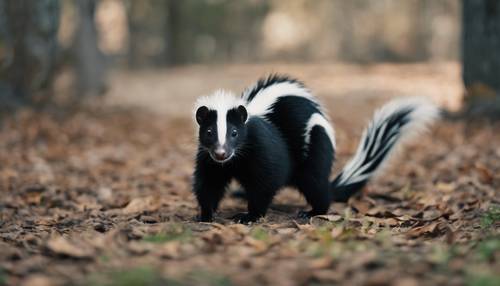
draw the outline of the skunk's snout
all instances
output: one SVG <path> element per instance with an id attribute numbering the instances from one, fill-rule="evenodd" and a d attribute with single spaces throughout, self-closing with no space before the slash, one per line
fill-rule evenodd
<path id="1" fill-rule="evenodd" d="M 232 156 L 233 155 L 228 148 L 227 148 L 223 146 L 217 146 L 216 148 L 211 150 L 210 152 L 210 156 L 217 162 L 222 163 L 228 161 Z"/>
<path id="2" fill-rule="evenodd" d="M 227 155 L 226 151 L 222 148 L 218 148 L 214 151 L 214 155 L 216 159 L 221 161 L 226 159 L 227 158 L 226 154 Z"/>

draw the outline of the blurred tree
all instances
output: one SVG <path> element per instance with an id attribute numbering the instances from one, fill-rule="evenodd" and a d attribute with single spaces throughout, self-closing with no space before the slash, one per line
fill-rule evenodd
<path id="1" fill-rule="evenodd" d="M 98 46 L 98 36 L 95 21 L 95 13 L 98 0 L 77 0 L 77 6 L 79 21 L 75 35 L 73 46 L 76 64 L 78 94 L 81 96 L 86 95 L 102 95 L 106 89 L 106 69 L 105 58 Z"/>
<path id="2" fill-rule="evenodd" d="M 58 48 L 57 41 L 57 33 L 59 22 L 60 4 L 58 0 L 40 0 L 36 1 L 26 0 L 0 0 L 0 57 L 1 61 L 0 70 L 0 98 L 3 107 L 22 104 L 30 104 L 38 102 L 46 98 L 54 77 L 56 58 Z"/>
<path id="3" fill-rule="evenodd" d="M 463 74 L 463 78 L 467 92 L 465 97 L 466 109 L 466 113 L 471 116 L 485 115 L 500 118 L 500 5 L 500 1 L 496 0 L 463 0 Z"/>
<path id="4" fill-rule="evenodd" d="M 269 1 L 259 0 L 248 1 L 212 0 L 143 0 L 139 1 L 131 0 L 124 0 L 127 12 L 129 37 L 128 63 L 131 68 L 149 66 L 178 65 L 183 64 L 204 62 L 245 61 L 252 60 L 258 57 L 259 41 L 261 34 L 261 22 L 270 9 Z"/>
<path id="5" fill-rule="evenodd" d="M 182 46 L 182 40 L 183 36 L 181 28 L 182 23 L 181 20 L 181 5 L 184 4 L 180 1 L 172 0 L 167 0 L 165 8 L 166 8 L 166 19 L 164 23 L 164 37 L 165 41 L 164 58 L 164 63 L 168 65 L 175 65 L 180 64 L 186 61 L 186 53 Z"/>

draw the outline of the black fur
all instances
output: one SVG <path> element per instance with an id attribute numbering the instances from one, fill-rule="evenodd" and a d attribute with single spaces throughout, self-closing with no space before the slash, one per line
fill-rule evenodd
<path id="1" fill-rule="evenodd" d="M 290 94 L 290 96 L 282 97 L 273 105 L 273 111 L 264 118 L 256 117 L 251 117 L 244 127 L 237 125 L 240 134 L 246 132 L 246 137 L 239 136 L 239 141 L 244 143 L 229 146 L 237 151 L 235 157 L 228 162 L 222 164 L 214 162 L 208 155 L 215 145 L 216 138 L 213 134 L 208 138 L 206 133 L 208 128 L 215 130 L 216 114 L 212 111 L 207 112 L 204 108 L 200 108 L 197 112 L 208 113 L 206 121 L 196 119 L 200 125 L 199 134 L 200 145 L 196 163 L 194 191 L 197 197 L 201 210 L 200 220 L 209 222 L 219 203 L 230 180 L 234 178 L 241 184 L 246 193 L 248 204 L 248 213 L 235 216 L 236 220 L 244 222 L 254 221 L 265 215 L 268 207 L 277 191 L 286 186 L 292 186 L 298 188 L 312 208 L 308 215 L 323 214 L 327 212 L 330 202 L 329 177 L 334 157 L 334 149 L 328 137 L 322 127 L 314 127 L 311 132 L 309 150 L 305 153 L 304 131 L 308 120 L 314 112 L 322 114 L 318 104 L 308 99 Z M 285 76 L 273 75 L 268 78 L 259 80 L 246 99 L 250 102 L 259 91 L 275 84 L 286 82 L 294 83 L 303 88 L 302 83 Z M 228 125 L 233 123 L 228 119 Z"/>
<path id="2" fill-rule="evenodd" d="M 256 96 L 258 92 L 265 89 L 266 88 L 276 84 L 286 82 L 295 83 L 302 87 L 306 86 L 300 81 L 296 79 L 290 77 L 286 75 L 276 74 L 272 74 L 268 76 L 268 77 L 260 79 L 257 82 L 247 93 L 247 100 L 250 101 Z"/>
<path id="3" fill-rule="evenodd" d="M 410 108 L 404 108 L 397 111 L 386 119 L 385 122 L 387 125 L 383 131 L 377 126 L 370 126 L 370 128 L 374 130 L 369 130 L 375 138 L 380 137 L 381 139 L 380 146 L 383 146 L 383 148 L 374 149 L 376 140 L 369 140 L 370 137 L 365 137 L 363 143 L 363 149 L 367 150 L 367 154 L 362 163 L 363 166 L 370 165 L 360 175 L 364 175 L 373 173 L 387 156 L 388 152 L 390 152 L 401 135 L 401 128 L 410 121 L 410 115 L 413 110 Z M 343 173 L 342 171 L 333 181 L 331 184 L 332 193 L 333 195 L 332 200 L 339 202 L 345 202 L 358 191 L 364 187 L 368 181 L 368 179 L 357 182 L 344 184 L 340 183 Z"/>
<path id="4" fill-rule="evenodd" d="M 399 138 L 402 127 L 410 121 L 410 114 L 415 110 L 411 108 L 400 108 L 390 114 L 382 123 L 372 124 L 362 142 L 363 151 L 368 150 L 361 166 L 342 171 L 336 179 L 330 182 L 329 178 L 335 155 L 335 149 L 324 127 L 319 125 L 313 126 L 309 134 L 309 145 L 305 141 L 305 131 L 309 120 L 313 114 L 323 114 L 319 104 L 312 99 L 294 94 L 287 94 L 278 98 L 270 108 L 270 112 L 260 116 L 250 116 L 246 122 L 247 112 L 244 106 L 235 107 L 227 112 L 227 127 L 226 142 L 223 146 L 230 156 L 222 162 L 214 153 L 217 148 L 222 148 L 217 139 L 217 112 L 202 106 L 197 110 L 196 119 L 199 125 L 199 144 L 194 175 L 194 189 L 200 208 L 200 221 L 211 221 L 230 181 L 235 178 L 242 186 L 246 194 L 249 212 L 236 215 L 234 220 L 245 223 L 255 221 L 266 215 L 267 209 L 276 193 L 285 186 L 295 187 L 302 193 L 312 209 L 299 215 L 306 217 L 326 213 L 332 200 L 345 201 L 364 186 L 373 172 L 378 167 Z M 267 78 L 259 80 L 255 86 L 247 91 L 243 96 L 248 107 L 259 92 L 274 85 L 286 82 L 296 84 L 298 89 L 305 89 L 303 84 L 286 76 L 274 75 Z M 352 175 L 349 171 L 355 171 L 365 176 L 351 179 L 342 177 Z"/>
<path id="5" fill-rule="evenodd" d="M 246 191 L 248 203 L 248 214 L 242 214 L 238 216 L 238 220 L 244 222 L 254 221 L 265 215 L 268 207 L 277 191 L 287 183 L 290 177 L 290 165 L 289 150 L 278 129 L 272 124 L 258 117 L 254 117 L 249 119 L 245 126 L 246 131 L 240 139 L 244 142 L 238 148 L 235 155 L 229 162 L 221 164 L 213 161 L 203 147 L 198 150 L 196 161 L 194 190 L 201 208 L 200 221 L 212 221 L 213 212 L 217 210 L 218 205 L 224 194 L 225 190 L 231 179 L 237 179 Z"/>
<path id="6" fill-rule="evenodd" d="M 212 158 L 216 157 L 215 153 L 217 145 L 217 125 L 216 127 L 217 113 L 213 110 L 209 110 L 207 107 L 203 106 L 196 111 L 196 120 L 200 126 L 199 131 L 199 141 L 201 149 L 207 152 Z M 227 142 L 225 145 L 225 150 L 228 155 L 236 151 L 245 140 L 246 130 L 244 123 L 247 118 L 247 114 L 246 110 L 243 106 L 239 106 L 228 111 L 227 116 L 227 131 L 226 138 Z"/>

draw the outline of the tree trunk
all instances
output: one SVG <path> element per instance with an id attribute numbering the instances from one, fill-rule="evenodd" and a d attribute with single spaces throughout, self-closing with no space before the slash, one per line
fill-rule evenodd
<path id="1" fill-rule="evenodd" d="M 91 95 L 102 95 L 106 89 L 106 68 L 105 59 L 98 46 L 98 35 L 94 19 L 97 0 L 77 0 L 77 6 L 79 18 L 79 24 L 75 35 L 74 46 L 78 86 L 78 93 L 80 96 Z"/>
<path id="2" fill-rule="evenodd" d="M 57 33 L 59 22 L 60 5 L 58 0 L 0 0 L 0 58 L 2 63 L 0 67 L 0 99 L 4 107 L 8 105 L 31 104 L 46 98 L 54 76 L 58 46 L 57 45 Z"/>
<path id="3" fill-rule="evenodd" d="M 496 0 L 463 0 L 463 26 L 462 31 L 463 51 L 463 78 L 467 91 L 465 99 L 466 111 L 469 115 L 476 116 L 491 116 L 500 117 L 500 1 Z"/>
<path id="4" fill-rule="evenodd" d="M 182 41 L 183 33 L 181 29 L 182 24 L 181 21 L 181 14 L 182 12 L 181 5 L 183 5 L 182 1 L 168 0 L 166 2 L 167 18 L 164 24 L 164 30 L 165 48 L 163 57 L 165 65 L 178 65 L 183 63 L 186 61 L 185 54 L 185 48 Z"/>

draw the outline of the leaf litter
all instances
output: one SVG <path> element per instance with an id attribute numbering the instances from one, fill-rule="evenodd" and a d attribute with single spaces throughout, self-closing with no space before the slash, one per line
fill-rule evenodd
<path id="1" fill-rule="evenodd" d="M 359 284 L 430 285 L 443 284 L 498 285 L 500 265 L 500 136 L 498 124 L 477 125 L 471 134 L 464 122 L 442 122 L 404 153 L 395 167 L 364 189 L 363 195 L 353 198 L 347 204 L 333 203 L 329 214 L 305 220 L 296 218 L 297 212 L 305 207 L 304 199 L 291 190 L 282 191 L 273 204 L 267 217 L 260 222 L 249 226 L 231 223 L 230 216 L 245 209 L 245 202 L 232 198 L 225 199 L 214 223 L 199 223 L 194 220 L 198 208 L 190 190 L 194 150 L 193 127 L 188 119 L 166 121 L 144 112 L 113 109 L 94 111 L 82 109 L 68 116 L 25 110 L 2 119 L 0 136 L 0 283 L 7 285 L 166 285 L 302 285 Z M 355 149 L 357 142 L 356 134 L 349 134 L 349 126 L 340 125 L 340 140 L 345 148 L 339 157 L 341 166 Z"/>

